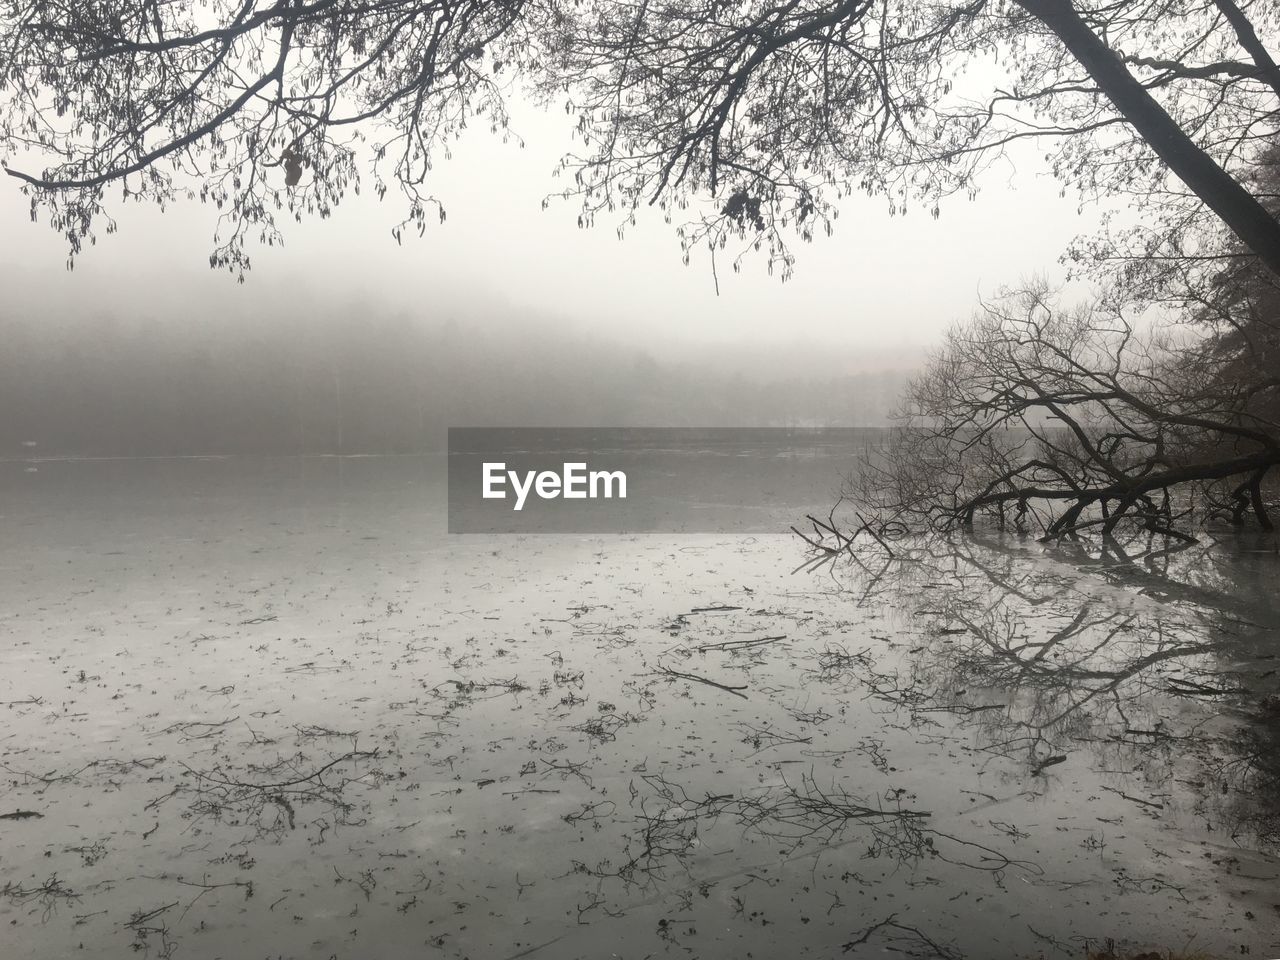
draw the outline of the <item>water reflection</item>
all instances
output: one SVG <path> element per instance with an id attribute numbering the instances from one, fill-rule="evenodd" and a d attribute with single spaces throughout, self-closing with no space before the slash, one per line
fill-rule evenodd
<path id="1" fill-rule="evenodd" d="M 929 714 L 948 713 L 975 733 L 981 750 L 1019 762 L 1037 777 L 1085 750 L 1096 768 L 1144 785 L 1148 795 L 1135 799 L 1116 785 L 1103 786 L 1152 811 L 1190 794 L 1199 815 L 1234 841 L 1274 846 L 1280 801 L 1273 749 L 1280 682 L 1276 669 L 1277 579 L 1275 563 L 1222 545 L 1095 545 L 1092 553 L 1082 545 L 1046 548 L 970 537 L 902 547 L 894 570 L 876 581 L 882 597 L 921 620 L 924 636 L 894 671 L 881 673 L 855 658 L 853 676 L 878 698 L 901 708 L 917 722 Z"/>
<path id="2" fill-rule="evenodd" d="M 0 687 L 8 729 L 0 743 L 0 915 L 5 956 L 66 956 L 93 942 L 99 956 L 253 954 L 289 957 L 883 956 L 1019 958 L 1074 954 L 1114 938 L 1120 951 L 1175 948 L 1264 956 L 1277 941 L 1280 695 L 1276 675 L 1277 561 L 1264 541 L 1168 550 L 1158 541 L 1094 548 L 1003 539 L 869 539 L 790 576 L 804 544 L 791 537 L 444 538 L 423 529 L 418 492 L 386 475 L 374 496 L 358 483 L 301 489 L 281 479 L 269 511 L 226 489 L 197 512 L 114 488 L 110 512 L 45 513 L 0 544 L 7 661 Z"/>

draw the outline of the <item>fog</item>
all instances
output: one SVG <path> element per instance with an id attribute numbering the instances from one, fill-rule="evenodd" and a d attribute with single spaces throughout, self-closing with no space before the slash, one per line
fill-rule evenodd
<path id="1" fill-rule="evenodd" d="M 693 348 L 684 359 L 657 359 L 652 353 L 593 334 L 557 329 L 551 324 L 517 326 L 493 316 L 415 317 L 354 299 L 345 304 L 280 313 L 264 309 L 191 323 L 91 314 L 81 319 L 10 316 L 0 319 L 0 335 L 8 347 L 0 357 L 0 448 L 12 456 L 150 456 L 228 454 L 410 453 L 442 449 L 448 426 L 551 425 L 687 426 L 762 425 L 866 426 L 885 423 L 910 365 L 881 369 L 840 368 L 839 358 L 810 363 L 804 346 L 768 358 L 762 349 L 740 348 L 728 357 Z"/>
<path id="2" fill-rule="evenodd" d="M 449 214 L 399 245 L 391 234 L 405 207 L 366 188 L 328 218 L 279 223 L 285 243 L 253 248 L 247 277 L 209 270 L 218 211 L 195 203 L 136 205 L 111 186 L 97 236 L 68 269 L 66 240 L 30 215 L 14 179 L 0 174 L 0 687 L 8 730 L 0 747 L 0 960 L 92 956 L 566 960 L 593 957 L 1031 958 L 1280 957 L 1280 630 L 1276 534 L 1239 523 L 1248 508 L 1265 527 L 1280 442 L 1252 440 L 1259 366 L 1221 338 L 1180 372 L 1145 334 L 1112 321 L 1050 323 L 943 334 L 1004 287 L 1037 277 L 1088 294 L 1059 258 L 1075 237 L 1135 223 L 1136 213 L 1063 197 L 1037 146 L 1021 141 L 986 169 L 978 195 L 892 218 L 883 200 L 848 199 L 831 235 L 795 247 L 795 274 L 784 283 L 757 257 L 684 250 L 658 210 L 580 230 L 576 203 L 552 200 L 573 117 L 524 108 L 512 117 L 523 144 L 476 130 L 438 162 L 426 187 Z M 81 42 L 108 73 L 121 67 L 100 32 L 156 14 L 118 46 L 164 82 L 118 87 L 96 71 L 68 92 L 127 89 L 127 107 L 83 133 L 152 150 L 157 127 L 189 108 L 219 110 L 205 81 L 170 101 L 169 20 L 203 17 L 198 4 L 28 8 L 55 87 Z M 282 131 L 308 122 L 284 66 L 308 77 L 323 45 L 378 59 L 408 37 L 487 29 L 517 6 L 377 9 L 385 43 L 355 24 L 352 7 L 251 2 L 236 16 L 282 50 L 273 73 Z M 779 63 L 759 101 L 770 110 L 852 42 L 874 9 L 746 10 L 757 22 L 690 61 L 733 101 L 762 55 Z M 1070 60 L 1042 93 L 1018 43 L 1003 86 L 992 38 L 1041 28 L 969 7 L 923 19 L 903 12 L 905 80 L 942 49 L 985 72 L 973 93 L 1038 111 L 1043 92 L 1066 91 L 1091 116 Z M 1202 123 L 1201 89 L 1222 89 L 1227 113 L 1246 80 L 1234 62 L 1187 67 L 1185 89 L 1175 61 L 1144 86 Z M 861 79 L 777 113 L 816 132 L 869 108 Z M 409 60 L 352 95 L 376 103 L 383 82 L 437 94 L 454 85 L 408 42 Z M 905 386 L 937 345 L 919 430 L 887 433 Z M 1042 22 L 1112 23 L 1139 66 L 1126 8 L 1035 12 Z M 306 184 L 302 141 L 275 141 L 266 182 Z M 643 46 L 645 12 L 633 29 L 590 36 L 605 49 Z M 898 86 L 896 27 L 869 78 Z M 911 130 L 932 121 L 909 83 L 899 97 Z M 770 127 L 744 99 L 747 136 L 769 153 Z M 491 43 L 450 51 L 456 83 Z M 40 166 L 21 146 L 40 131 L 9 137 L 11 169 Z M 191 49 L 233 49 L 235 27 L 194 38 Z M 734 22 L 736 11 L 708 4 L 701 23 Z M 749 225 L 756 197 L 736 194 Z M 716 427 L 854 428 L 716 431 Z"/>
<path id="3" fill-rule="evenodd" d="M 253 267 L 244 283 L 208 269 L 217 211 L 183 202 L 164 211 L 115 201 L 116 232 L 100 234 L 68 270 L 66 242 L 43 223 L 33 224 L 16 184 L 0 183 L 0 280 L 7 291 L 0 312 L 5 339 L 1 455 L 139 455 L 247 452 L 385 452 L 431 448 L 448 424 L 882 424 L 907 376 L 947 325 L 969 313 L 979 296 L 1033 274 L 1064 274 L 1055 260 L 1072 237 L 1095 226 L 1097 212 L 1082 215 L 1029 156 L 991 171 L 979 201 L 950 200 L 936 222 L 921 212 L 891 219 L 883 202 L 857 198 L 844 205 L 833 236 L 797 246 L 796 275 L 785 284 L 749 255 L 735 273 L 730 251 L 718 255 L 715 273 L 705 250 L 685 267 L 676 234 L 655 211 L 619 240 L 611 223 L 579 230 L 573 202 L 542 199 L 556 188 L 555 163 L 571 144 L 560 118 L 526 109 L 516 116 L 524 147 L 479 131 L 459 144 L 430 187 L 448 211 L 447 221 L 398 246 L 389 232 L 403 214 L 394 197 L 351 196 L 330 219 L 283 224 L 285 245 L 252 249 Z"/>

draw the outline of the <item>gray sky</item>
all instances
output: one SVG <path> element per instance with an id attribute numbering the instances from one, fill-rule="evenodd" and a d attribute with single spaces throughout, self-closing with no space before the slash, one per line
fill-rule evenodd
<path id="1" fill-rule="evenodd" d="M 856 199 L 843 205 L 834 236 L 796 245 L 796 275 L 785 284 L 767 275 L 763 260 L 749 260 L 740 275 L 721 257 L 718 297 L 705 252 L 686 267 L 674 232 L 655 210 L 620 242 L 609 222 L 581 231 L 571 200 L 541 209 L 542 196 L 558 188 L 551 171 L 570 141 L 563 117 L 524 109 L 515 124 L 528 143 L 523 149 L 477 130 L 437 164 L 432 192 L 446 204 L 448 220 L 398 248 L 389 230 L 403 216 L 394 194 L 379 204 L 370 191 L 348 197 L 332 219 L 286 224 L 284 248 L 251 250 L 254 268 L 244 286 L 206 266 L 216 217 L 214 208 L 184 203 L 168 209 L 116 205 L 120 229 L 83 253 L 70 274 L 64 268 L 66 245 L 47 225 L 30 223 L 26 200 L 9 177 L 0 182 L 0 271 L 11 285 L 7 300 L 32 309 L 85 309 L 127 317 L 139 314 L 173 317 L 278 306 L 365 300 L 429 317 L 452 315 L 463 321 L 478 311 L 520 324 L 551 322 L 645 344 L 660 354 L 685 342 L 751 344 L 804 341 L 871 357 L 932 343 L 950 322 L 969 314 L 977 295 L 1037 273 L 1060 274 L 1057 258 L 1071 238 L 1097 224 L 1096 211 L 1078 215 L 1075 197 L 1059 197 L 1059 188 L 1027 149 L 1014 167 L 1004 160 L 987 173 L 978 200 L 950 199 L 937 222 L 921 211 L 893 219 L 881 200 Z"/>

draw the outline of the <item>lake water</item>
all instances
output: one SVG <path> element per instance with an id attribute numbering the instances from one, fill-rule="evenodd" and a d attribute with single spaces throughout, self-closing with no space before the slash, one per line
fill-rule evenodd
<path id="1" fill-rule="evenodd" d="M 0 463 L 0 889 L 0 957 L 456 958 L 1081 957 L 1087 945 L 1280 958 L 1280 564 L 1274 539 L 1226 533 L 1177 554 L 1140 542 L 1120 552 L 1048 547 L 1016 537 L 915 541 L 804 572 L 805 547 L 781 525 L 776 535 L 446 535 L 443 462 L 433 457 Z M 817 457 L 813 489 L 837 488 L 842 462 Z"/>

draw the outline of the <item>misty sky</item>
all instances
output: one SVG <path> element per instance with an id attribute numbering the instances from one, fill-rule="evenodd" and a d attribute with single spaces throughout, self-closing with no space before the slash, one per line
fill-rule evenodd
<path id="1" fill-rule="evenodd" d="M 989 170 L 977 201 L 950 199 L 937 222 L 921 211 L 892 219 L 881 200 L 847 200 L 833 236 L 794 246 L 799 257 L 794 278 L 784 284 L 767 274 L 763 260 L 749 260 L 741 275 L 732 273 L 726 256 L 719 259 L 720 293 L 717 297 L 706 252 L 685 267 L 675 233 L 655 210 L 620 242 L 610 222 L 580 231 L 573 201 L 554 201 L 544 212 L 541 198 L 559 187 L 552 170 L 570 142 L 564 116 L 522 109 L 514 124 L 527 140 L 523 150 L 477 129 L 438 165 L 432 191 L 447 207 L 448 220 L 398 248 L 389 230 L 404 215 L 393 192 L 380 204 L 369 191 L 349 197 L 331 220 L 286 224 L 284 249 L 251 249 L 254 267 L 244 287 L 206 265 L 216 218 L 214 208 L 182 203 L 162 213 L 155 207 L 114 205 L 120 229 L 80 255 L 74 272 L 65 271 L 65 242 L 44 224 L 32 224 L 16 181 L 0 177 L 0 272 L 8 304 L 25 310 L 215 320 L 225 311 L 305 309 L 320 304 L 371 302 L 429 317 L 499 317 L 504 323 L 564 325 L 650 346 L 659 354 L 684 342 L 755 344 L 801 341 L 837 345 L 852 352 L 893 353 L 931 343 L 949 323 L 968 314 L 978 295 L 1034 274 L 1061 275 L 1056 259 L 1073 236 L 1095 228 L 1097 210 L 1079 214 L 1075 197 L 1063 197 L 1032 149 Z"/>

